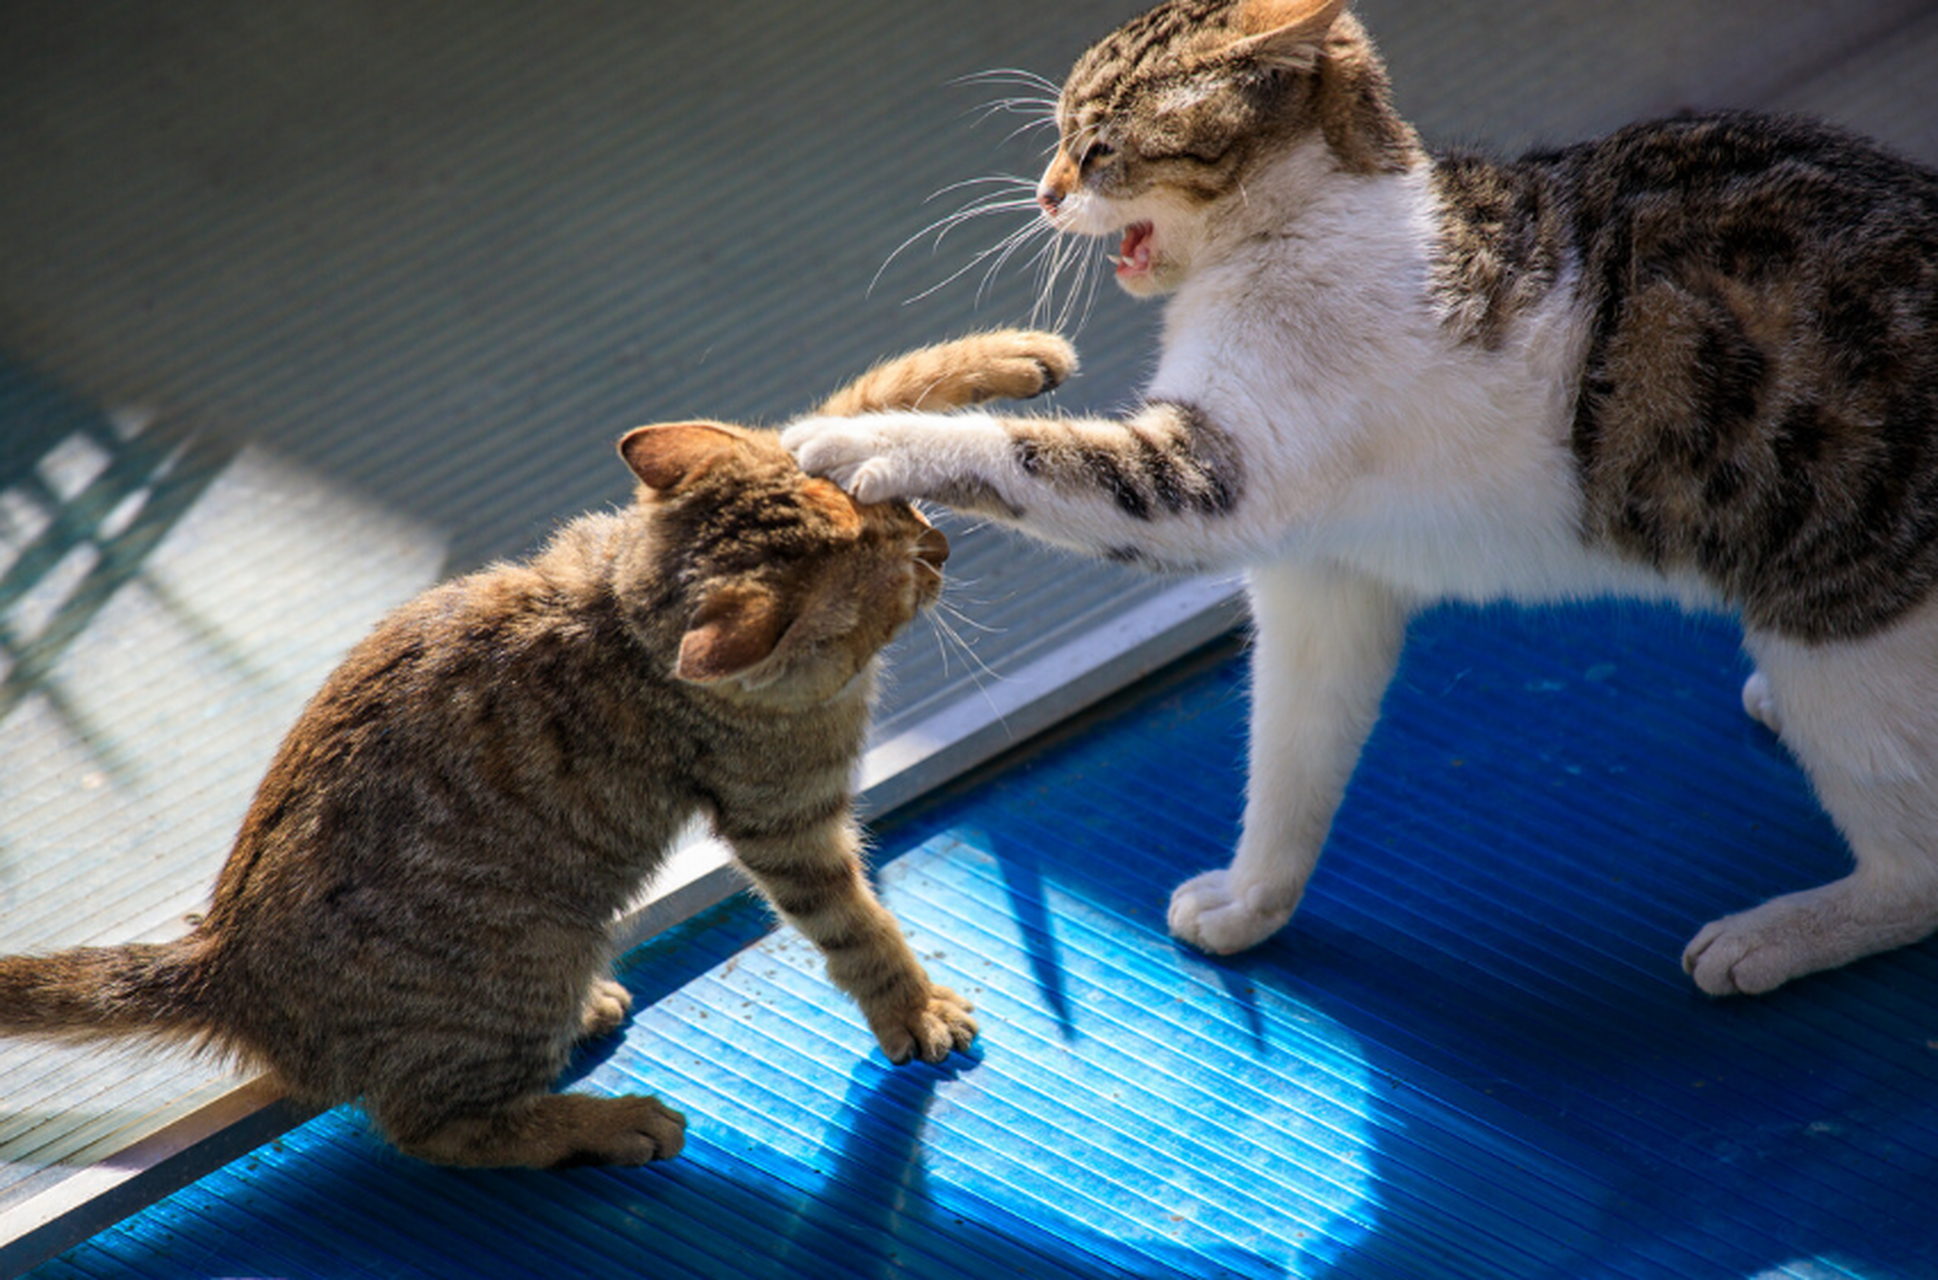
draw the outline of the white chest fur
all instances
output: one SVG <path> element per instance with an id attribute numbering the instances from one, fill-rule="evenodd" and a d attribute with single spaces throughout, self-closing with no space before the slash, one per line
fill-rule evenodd
<path id="1" fill-rule="evenodd" d="M 1580 489 L 1568 435 L 1586 327 L 1565 277 L 1542 305 L 1516 320 L 1498 350 L 1461 342 L 1440 316 L 1430 288 L 1435 238 L 1435 202 L 1423 171 L 1383 178 L 1337 178 L 1284 228 L 1252 235 L 1186 280 L 1168 304 L 1162 359 L 1147 394 L 1197 405 L 1236 441 L 1245 465 L 1246 499 L 1232 517 L 1246 524 L 1237 542 L 1256 559 L 1325 558 L 1353 565 L 1418 598 L 1545 600 L 1610 593 L 1689 597 L 1691 591 L 1582 543 Z"/>

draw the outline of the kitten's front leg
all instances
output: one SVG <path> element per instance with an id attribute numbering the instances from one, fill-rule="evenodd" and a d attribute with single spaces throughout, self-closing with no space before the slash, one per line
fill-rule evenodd
<path id="1" fill-rule="evenodd" d="M 1173 894 L 1168 920 L 1173 935 L 1208 952 L 1227 955 L 1263 941 L 1290 920 L 1314 869 L 1337 809 L 1395 668 L 1404 634 L 1407 612 L 1388 588 L 1348 570 L 1324 564 L 1281 564 L 1253 570 L 1249 583 L 1256 633 L 1253 646 L 1250 772 L 1241 840 L 1230 866 L 1186 880 Z"/>
<path id="2" fill-rule="evenodd" d="M 776 909 L 822 951 L 831 981 L 856 1000 L 887 1057 L 899 1065 L 917 1056 L 932 1064 L 970 1047 L 978 1031 L 968 1002 L 951 990 L 933 983 L 911 950 L 897 922 L 870 892 L 863 873 L 860 837 L 851 817 L 846 813 L 797 833 L 782 835 L 753 834 L 722 830 L 738 857 Z"/>

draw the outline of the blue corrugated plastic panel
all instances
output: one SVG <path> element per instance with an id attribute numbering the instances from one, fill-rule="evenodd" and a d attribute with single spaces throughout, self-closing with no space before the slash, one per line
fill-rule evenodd
<path id="1" fill-rule="evenodd" d="M 1701 998 L 1677 968 L 1681 943 L 1705 919 L 1838 874 L 1846 856 L 1789 759 L 1736 705 L 1741 668 L 1730 627 L 1637 609 L 1442 611 L 1422 620 L 1313 888 L 1291 930 L 1245 957 L 1212 961 L 1166 939 L 1162 906 L 1176 878 L 1223 859 L 1239 817 L 1245 702 L 1242 658 L 1203 661 L 884 834 L 881 888 L 937 976 L 974 996 L 984 1024 L 977 1056 L 892 1069 L 806 945 L 741 899 L 636 951 L 625 975 L 642 1006 L 622 1036 L 588 1055 L 574 1089 L 661 1092 L 688 1112 L 692 1136 L 683 1158 L 645 1171 L 452 1172 L 395 1156 L 349 1111 L 332 1113 L 47 1265 L 39 1275 L 1000 1277 L 1235 1276 L 1880 1279 L 1938 1275 L 1938 946 L 1911 948 L 1750 1001 Z"/>

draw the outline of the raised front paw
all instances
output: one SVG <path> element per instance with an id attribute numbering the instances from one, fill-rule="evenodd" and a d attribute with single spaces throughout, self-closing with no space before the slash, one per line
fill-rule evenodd
<path id="1" fill-rule="evenodd" d="M 805 418 L 782 431 L 781 442 L 793 455 L 803 471 L 830 479 L 863 504 L 929 496 L 915 473 L 908 450 L 897 448 L 906 432 L 901 414 L 874 414 L 852 418 Z"/>
<path id="2" fill-rule="evenodd" d="M 918 998 L 886 1009 L 866 1011 L 869 1024 L 886 1056 L 898 1066 L 916 1057 L 930 1063 L 939 1063 L 953 1051 L 966 1051 L 976 1038 L 978 1028 L 969 1002 L 951 989 L 928 984 Z"/>
<path id="3" fill-rule="evenodd" d="M 964 407 L 999 398 L 1020 399 L 1039 395 L 1062 383 L 1076 368 L 1076 353 L 1065 340 L 1049 332 L 999 329 L 921 348 L 885 361 L 829 397 L 817 412 L 817 416 L 844 417 L 867 413 L 908 410 L 936 411 Z"/>
<path id="4" fill-rule="evenodd" d="M 1175 937 L 1203 951 L 1219 955 L 1239 952 L 1263 942 L 1287 923 L 1297 906 L 1297 896 L 1287 905 L 1278 906 L 1264 886 L 1243 886 L 1228 868 L 1203 873 L 1179 885 L 1172 895 L 1168 916 L 1169 929 Z"/>
<path id="5" fill-rule="evenodd" d="M 1060 385 L 1078 367 L 1075 349 L 1056 333 L 1028 330 L 999 330 L 950 341 L 928 349 L 930 353 L 954 366 L 953 372 L 939 377 L 919 407 L 934 408 L 972 405 L 995 399 L 1024 399 L 1038 396 Z"/>

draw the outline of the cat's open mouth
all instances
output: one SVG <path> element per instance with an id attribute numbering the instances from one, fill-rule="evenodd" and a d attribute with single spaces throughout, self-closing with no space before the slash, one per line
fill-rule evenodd
<path id="1" fill-rule="evenodd" d="M 1115 264 L 1117 274 L 1120 279 L 1147 276 L 1151 268 L 1151 244 L 1155 226 L 1149 221 L 1141 221 L 1132 224 L 1124 230 L 1119 250 L 1112 260 Z"/>

